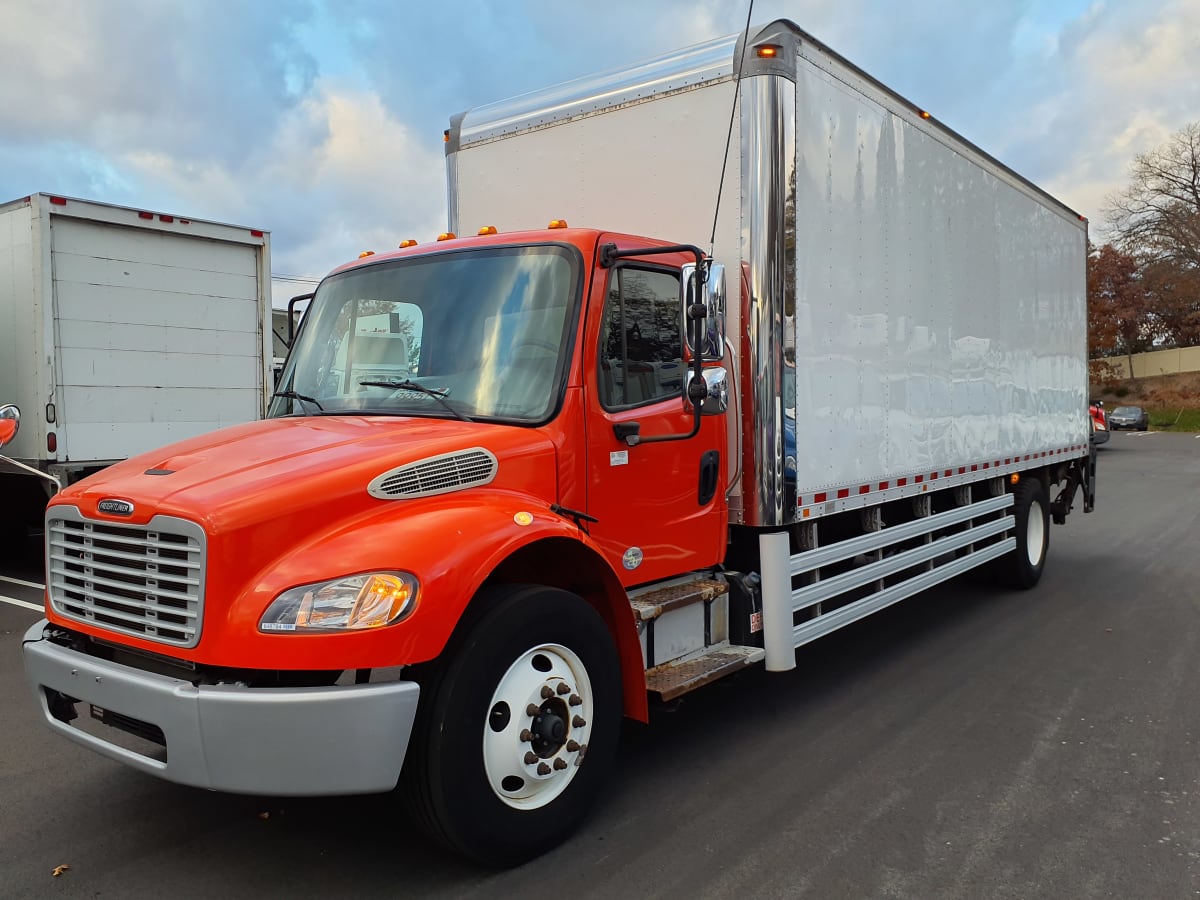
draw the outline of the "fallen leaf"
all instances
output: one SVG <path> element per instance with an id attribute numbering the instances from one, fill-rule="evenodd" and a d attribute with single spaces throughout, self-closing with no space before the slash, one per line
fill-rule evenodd
<path id="1" fill-rule="evenodd" d="M 59 865 L 54 868 L 52 872 L 52 877 L 59 877 L 65 872 L 70 869 L 70 865 Z"/>

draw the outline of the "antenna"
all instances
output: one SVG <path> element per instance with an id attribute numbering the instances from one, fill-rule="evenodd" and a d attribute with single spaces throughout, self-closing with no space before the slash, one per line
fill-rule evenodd
<path id="1" fill-rule="evenodd" d="M 754 1 L 750 0 L 748 7 L 747 17 L 743 35 L 741 55 L 738 61 L 730 117 L 724 154 L 722 160 L 722 165 L 715 206 L 712 232 L 710 236 L 709 257 L 713 256 L 715 248 L 715 235 L 719 214 L 720 201 L 728 159 L 729 150 L 737 105 L 738 95 L 748 43 L 748 34 L 750 26 Z"/>

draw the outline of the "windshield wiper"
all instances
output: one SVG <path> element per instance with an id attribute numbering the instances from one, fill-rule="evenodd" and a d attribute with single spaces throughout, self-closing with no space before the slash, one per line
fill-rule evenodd
<path id="1" fill-rule="evenodd" d="M 434 389 L 411 380 L 361 380 L 359 384 L 365 386 L 373 386 L 403 390 L 411 390 L 432 397 L 444 408 L 461 421 L 471 423 L 473 420 L 460 411 L 455 409 L 445 398 L 448 391 Z"/>
<path id="2" fill-rule="evenodd" d="M 286 390 L 284 391 L 278 391 L 272 394 L 272 399 L 279 397 L 287 399 L 293 399 L 314 404 L 320 411 L 324 412 L 324 408 L 316 399 L 292 390 Z M 309 415 L 302 405 L 300 411 L 305 415 Z"/>

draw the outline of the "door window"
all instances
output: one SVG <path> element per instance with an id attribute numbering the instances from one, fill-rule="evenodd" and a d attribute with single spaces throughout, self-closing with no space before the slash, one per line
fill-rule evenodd
<path id="1" fill-rule="evenodd" d="M 680 281 L 677 273 L 616 266 L 610 275 L 600 342 L 598 383 L 601 403 L 606 410 L 625 408 L 682 395 L 684 373 Z"/>

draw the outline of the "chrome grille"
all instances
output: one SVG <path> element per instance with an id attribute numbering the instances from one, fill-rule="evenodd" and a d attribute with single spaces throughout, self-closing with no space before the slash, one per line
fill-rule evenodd
<path id="1" fill-rule="evenodd" d="M 483 447 L 465 450 L 434 457 L 400 466 L 379 475 L 368 484 L 368 492 L 378 499 L 404 499 L 441 494 L 489 483 L 494 479 L 497 469 L 497 459 Z"/>
<path id="2" fill-rule="evenodd" d="M 199 525 L 175 517 L 157 516 L 145 526 L 87 519 L 74 507 L 56 507 L 50 511 L 47 526 L 48 556 L 48 589 L 52 608 L 63 616 L 104 629 L 181 647 L 194 647 L 199 639 L 204 593 L 205 534 Z"/>

